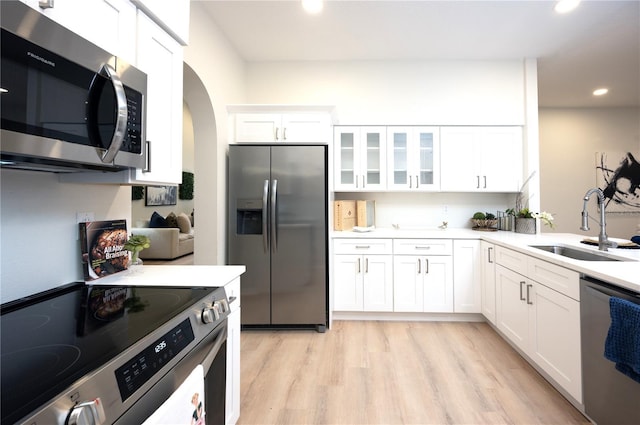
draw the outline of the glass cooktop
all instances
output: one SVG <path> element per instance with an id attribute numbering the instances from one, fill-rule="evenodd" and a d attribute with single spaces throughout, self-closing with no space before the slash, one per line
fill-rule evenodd
<path id="1" fill-rule="evenodd" d="M 83 283 L 74 283 L 0 306 L 0 331 L 1 423 L 13 423 L 52 399 L 78 379 L 105 363 L 217 288 L 128 287 L 88 286 Z"/>

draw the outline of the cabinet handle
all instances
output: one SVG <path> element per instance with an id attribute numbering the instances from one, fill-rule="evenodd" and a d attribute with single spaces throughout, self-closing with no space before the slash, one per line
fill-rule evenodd
<path id="1" fill-rule="evenodd" d="M 416 189 L 420 188 L 419 187 L 419 177 L 418 175 L 414 176 L 416 177 Z"/>
<path id="2" fill-rule="evenodd" d="M 520 299 L 521 301 L 525 301 L 525 299 L 523 295 L 523 285 L 527 282 L 523 281 L 520 281 Z"/>
<path id="3" fill-rule="evenodd" d="M 477 177 L 477 187 L 475 188 L 479 189 L 480 187 L 480 177 L 479 175 L 475 176 Z"/>
<path id="4" fill-rule="evenodd" d="M 421 274 L 421 259 L 418 259 L 418 274 Z"/>
<path id="5" fill-rule="evenodd" d="M 364 189 L 366 185 L 365 184 L 365 176 L 363 173 L 362 178 L 362 188 Z"/>
<path id="6" fill-rule="evenodd" d="M 425 259 L 425 274 L 429 274 L 429 259 L 427 259 L 429 258 Z"/>
<path id="7" fill-rule="evenodd" d="M 412 183 L 413 181 L 413 177 L 411 176 L 409 176 L 409 186 L 411 190 L 413 187 Z"/>
<path id="8" fill-rule="evenodd" d="M 368 258 L 365 258 L 365 273 L 368 273 Z"/>
<path id="9" fill-rule="evenodd" d="M 532 305 L 533 305 L 533 302 L 531 302 L 530 297 L 530 289 L 532 286 L 532 284 L 528 284 L 526 294 L 527 304 Z"/>
<path id="10" fill-rule="evenodd" d="M 285 141 L 287 140 L 286 133 L 286 128 L 283 128 L 283 140 Z"/>
<path id="11" fill-rule="evenodd" d="M 488 251 L 488 263 L 493 263 L 493 262 L 491 258 L 491 253 L 493 249 L 493 247 L 489 247 L 487 253 Z"/>
<path id="12" fill-rule="evenodd" d="M 357 273 L 361 273 L 361 259 L 359 258 L 358 257 Z"/>
<path id="13" fill-rule="evenodd" d="M 279 137 L 278 138 L 279 129 L 280 128 L 276 127 L 275 132 L 275 137 L 274 141 L 277 141 Z"/>
<path id="14" fill-rule="evenodd" d="M 145 143 L 146 151 L 146 159 L 145 168 L 143 169 L 143 173 L 151 172 L 151 141 L 147 140 Z"/>
<path id="15" fill-rule="evenodd" d="M 486 175 L 483 176 L 484 182 L 484 189 L 488 188 L 487 187 L 487 180 Z"/>

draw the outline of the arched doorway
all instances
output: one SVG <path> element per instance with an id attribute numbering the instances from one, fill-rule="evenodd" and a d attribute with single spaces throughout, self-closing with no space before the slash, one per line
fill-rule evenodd
<path id="1" fill-rule="evenodd" d="M 224 236 L 224 222 L 220 223 L 220 216 L 218 212 L 218 205 L 225 205 L 224 192 L 219 190 L 217 177 L 218 165 L 218 156 L 216 122 L 213 106 L 206 89 L 202 81 L 190 66 L 184 63 L 183 70 L 183 99 L 190 111 L 193 123 L 194 145 L 194 217 L 196 232 L 194 252 L 194 264 L 205 265 L 223 264 L 223 259 L 219 257 L 219 242 Z"/>

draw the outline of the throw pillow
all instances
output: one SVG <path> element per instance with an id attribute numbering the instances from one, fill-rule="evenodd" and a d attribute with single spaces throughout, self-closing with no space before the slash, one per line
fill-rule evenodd
<path id="1" fill-rule="evenodd" d="M 149 226 L 151 228 L 164 228 L 168 227 L 166 219 L 159 214 L 155 210 L 150 219 Z"/>
<path id="2" fill-rule="evenodd" d="M 191 223 L 189 217 L 183 212 L 177 215 L 177 220 L 180 231 L 180 233 L 185 233 L 187 234 L 191 232 Z"/>
<path id="3" fill-rule="evenodd" d="M 177 220 L 177 215 L 176 217 L 175 213 L 171 212 L 166 216 L 167 227 L 174 228 L 179 228 L 179 227 Z"/>

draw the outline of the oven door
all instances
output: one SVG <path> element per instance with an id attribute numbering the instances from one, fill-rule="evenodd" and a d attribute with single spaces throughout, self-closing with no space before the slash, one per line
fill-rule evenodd
<path id="1" fill-rule="evenodd" d="M 206 423 L 213 424 L 225 424 L 226 356 L 227 320 L 215 327 L 214 331 L 188 354 L 113 424 L 128 425 L 134 423 L 147 425 L 185 423 L 202 425 Z"/>

